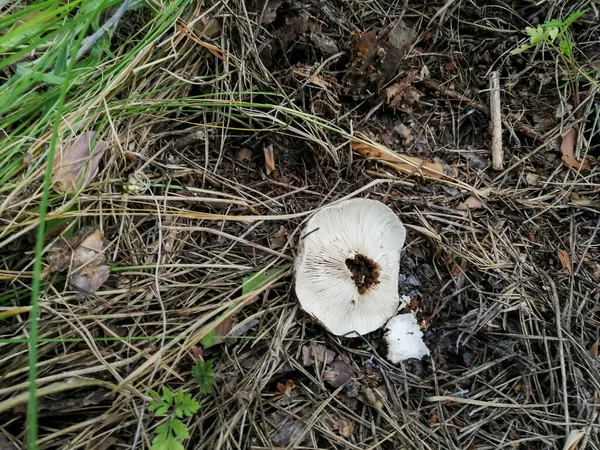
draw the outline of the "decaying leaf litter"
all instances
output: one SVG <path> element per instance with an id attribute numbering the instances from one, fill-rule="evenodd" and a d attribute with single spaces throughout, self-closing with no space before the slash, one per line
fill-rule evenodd
<path id="1" fill-rule="evenodd" d="M 111 48 L 135 53 L 125 66 L 113 60 L 68 93 L 69 110 L 60 125 L 62 143 L 94 131 L 97 142 L 106 141 L 95 176 L 81 175 L 75 190 L 50 196 L 45 266 L 50 269 L 53 251 L 64 257 L 61 268 L 45 274 L 40 299 L 39 347 L 39 448 L 149 448 L 160 419 L 147 412 L 148 390 L 183 389 L 200 399 L 200 411 L 185 423 L 191 436 L 186 448 L 369 448 L 528 449 L 599 448 L 597 413 L 600 384 L 597 359 L 599 282 L 598 103 L 590 83 L 573 80 L 552 54 L 541 49 L 510 55 L 526 38 L 523 29 L 589 6 L 584 2 L 570 4 L 525 2 L 516 9 L 500 2 L 481 5 L 460 1 L 443 4 L 346 1 L 183 3 L 176 13 L 164 11 L 162 32 L 147 7 L 130 11 L 112 38 Z M 306 218 L 318 208 L 352 196 L 380 200 L 396 212 L 409 231 L 400 266 L 399 293 L 411 299 L 402 313 L 416 312 L 430 356 L 393 365 L 385 359 L 384 329 L 354 340 L 332 336 L 300 310 L 294 294 L 291 266 Z M 45 152 L 52 129 L 43 129 L 31 140 L 3 138 L 2 147 L 23 155 L 0 199 L 1 307 L 0 314 L 0 435 L 17 447 L 24 446 L 29 289 Z M 492 170 L 489 71 L 499 72 L 504 170 Z M 594 61 L 599 53 L 597 11 L 593 8 L 572 27 L 581 61 Z M 214 359 L 215 382 L 212 395 L 200 395 L 190 373 L 196 358 Z M 71 278 L 87 264 L 110 267 L 110 276 L 92 290 L 75 289 Z M 102 246 L 74 246 L 87 231 L 102 236 Z M 205 339 L 216 326 L 228 332 L 222 343 Z M 95 252 L 78 266 L 77 251 Z M 11 138 L 22 132 L 15 123 L 5 129 Z M 47 399 L 62 407 L 59 411 L 43 409 Z M 151 34 L 154 45 L 133 45 Z M 103 89 L 86 92 L 92 81 Z"/>

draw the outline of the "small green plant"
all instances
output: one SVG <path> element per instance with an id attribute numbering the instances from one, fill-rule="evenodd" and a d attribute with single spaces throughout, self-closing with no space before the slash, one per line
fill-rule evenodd
<path id="1" fill-rule="evenodd" d="M 585 10 L 579 10 L 572 13 L 564 20 L 554 19 L 548 21 L 536 27 L 526 27 L 525 31 L 529 36 L 529 42 L 512 51 L 511 54 L 519 54 L 529 49 L 543 45 L 549 46 L 556 50 L 565 57 L 571 57 L 573 53 L 573 42 L 569 33 L 569 26 L 586 14 L 588 10 Z"/>
<path id="2" fill-rule="evenodd" d="M 186 394 L 181 390 L 174 393 L 167 387 L 163 385 L 162 390 L 162 395 L 155 391 L 151 390 L 149 395 L 153 398 L 153 402 L 149 406 L 149 410 L 154 412 L 155 416 L 170 416 L 169 420 L 156 428 L 156 434 L 152 442 L 152 450 L 185 450 L 181 441 L 190 437 L 187 427 L 180 419 L 191 416 L 199 410 L 200 406 L 198 402 L 192 398 L 191 394 Z"/>
<path id="3" fill-rule="evenodd" d="M 213 386 L 215 378 L 213 367 L 213 360 L 204 361 L 202 360 L 197 360 L 192 370 L 192 374 L 193 378 L 198 385 L 199 389 L 202 394 L 211 394 L 213 391 Z"/>
<path id="4" fill-rule="evenodd" d="M 554 19 L 547 21 L 536 27 L 526 27 L 525 31 L 529 37 L 529 43 L 524 44 L 512 51 L 511 54 L 516 55 L 535 47 L 546 46 L 554 50 L 559 56 L 565 66 L 575 74 L 580 75 L 597 88 L 600 88 L 600 84 L 588 73 L 582 68 L 576 60 L 574 54 L 575 44 L 569 29 L 571 25 L 587 13 L 588 9 L 576 11 L 572 13 L 564 20 Z"/>

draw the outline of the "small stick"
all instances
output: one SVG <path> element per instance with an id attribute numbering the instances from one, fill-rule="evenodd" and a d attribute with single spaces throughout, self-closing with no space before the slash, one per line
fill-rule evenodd
<path id="1" fill-rule="evenodd" d="M 427 79 L 420 82 L 431 89 L 435 90 L 448 97 L 464 102 L 473 108 L 487 115 L 490 115 L 490 111 L 487 106 L 472 100 L 460 93 L 454 90 L 446 88 L 431 79 Z M 508 114 L 505 118 L 516 121 L 515 128 L 520 132 L 543 144 L 546 140 L 540 133 L 528 126 L 520 123 L 521 117 L 517 114 Z"/>
<path id="2" fill-rule="evenodd" d="M 491 118 L 492 148 L 492 166 L 494 170 L 503 170 L 502 126 L 502 121 L 500 95 L 499 71 L 492 71 L 490 74 L 490 114 Z"/>

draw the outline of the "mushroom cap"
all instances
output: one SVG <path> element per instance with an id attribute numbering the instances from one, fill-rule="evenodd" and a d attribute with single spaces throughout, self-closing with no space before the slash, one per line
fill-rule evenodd
<path id="1" fill-rule="evenodd" d="M 350 337 L 371 332 L 383 326 L 396 312 L 400 302 L 398 291 L 398 278 L 400 255 L 405 239 L 406 231 L 400 220 L 390 208 L 378 201 L 365 199 L 351 199 L 320 210 L 309 220 L 301 237 L 296 264 L 295 290 L 302 308 L 335 335 L 344 335 Z"/>

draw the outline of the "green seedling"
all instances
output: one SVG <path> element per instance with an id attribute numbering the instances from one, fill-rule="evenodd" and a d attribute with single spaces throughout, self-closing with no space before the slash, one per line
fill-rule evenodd
<path id="1" fill-rule="evenodd" d="M 575 74 L 579 74 L 595 87 L 600 89 L 600 83 L 580 66 L 574 56 L 575 43 L 570 32 L 570 26 L 588 12 L 588 9 L 572 12 L 565 20 L 553 19 L 535 27 L 526 27 L 525 32 L 529 37 L 529 43 L 524 44 L 512 51 L 511 54 L 516 55 L 530 49 L 545 46 L 549 47 L 557 53 L 565 66 Z"/>
<path id="2" fill-rule="evenodd" d="M 204 360 L 197 360 L 192 370 L 192 375 L 194 380 L 197 384 L 201 393 L 204 394 L 211 394 L 213 391 L 213 385 L 215 381 L 215 377 L 213 367 L 214 360 L 202 361 Z"/>
<path id="3" fill-rule="evenodd" d="M 573 42 L 569 33 L 569 26 L 588 12 L 587 8 L 586 10 L 579 10 L 572 13 L 564 20 L 553 19 L 535 27 L 526 27 L 525 30 L 529 37 L 529 43 L 521 46 L 511 52 L 514 55 L 522 53 L 527 50 L 544 45 L 550 46 L 561 54 L 566 57 L 571 57 L 573 53 Z"/>
<path id="4" fill-rule="evenodd" d="M 192 398 L 191 394 L 186 394 L 181 390 L 174 393 L 167 387 L 163 385 L 162 390 L 162 394 L 151 390 L 149 395 L 153 398 L 153 402 L 149 406 L 149 410 L 153 412 L 157 416 L 169 416 L 169 420 L 156 428 L 156 434 L 152 442 L 152 450 L 185 450 L 181 442 L 190 437 L 187 425 L 183 423 L 180 419 L 191 416 L 199 410 L 200 406 L 198 402 Z"/>

